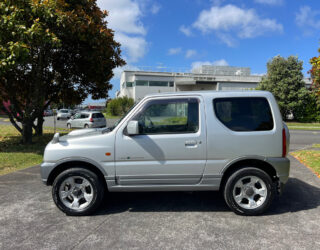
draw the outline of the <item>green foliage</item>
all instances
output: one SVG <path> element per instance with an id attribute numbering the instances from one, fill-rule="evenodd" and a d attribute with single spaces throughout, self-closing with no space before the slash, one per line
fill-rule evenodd
<path id="1" fill-rule="evenodd" d="M 266 90 L 272 92 L 276 99 L 278 103 L 283 119 L 286 119 L 287 115 L 292 113 L 296 119 L 303 117 L 302 113 L 304 108 L 309 103 L 310 99 L 310 92 L 305 88 L 305 84 L 303 80 L 302 68 L 303 62 L 298 60 L 298 58 L 294 56 L 289 56 L 288 58 L 284 58 L 280 56 L 277 56 L 267 63 L 267 76 L 263 78 L 259 84 L 257 89 Z"/>
<path id="2" fill-rule="evenodd" d="M 134 100 L 125 96 L 124 97 L 116 98 L 107 103 L 107 114 L 111 116 L 118 116 L 123 115 L 128 112 L 128 111 L 134 104 Z"/>
<path id="3" fill-rule="evenodd" d="M 320 111 L 319 107 L 317 103 L 317 98 L 316 94 L 312 91 L 309 91 L 308 100 L 307 104 L 298 108 L 295 113 L 295 119 L 301 122 L 320 122 Z"/>
<path id="4" fill-rule="evenodd" d="M 318 111 L 320 108 L 320 55 L 318 57 L 314 57 L 310 59 L 310 64 L 312 65 L 312 69 L 310 71 L 312 78 L 313 82 L 312 86 L 312 90 L 314 93 L 317 99 L 317 101 Z M 317 51 L 320 53 L 320 49 Z"/>
<path id="5" fill-rule="evenodd" d="M 24 141 L 32 141 L 25 136 L 32 134 L 32 127 L 36 118 L 42 118 L 43 110 L 52 102 L 70 104 L 79 103 L 89 95 L 94 99 L 104 98 L 108 97 L 108 92 L 113 86 L 108 82 L 113 76 L 113 68 L 121 66 L 125 63 L 121 58 L 120 44 L 115 41 L 113 31 L 106 26 L 107 11 L 101 11 L 94 0 L 1 0 L 0 5 L 0 102 L 8 100 L 12 104 L 8 113 L 14 126 L 24 135 Z M 23 123 L 23 128 L 19 127 L 17 121 Z"/>

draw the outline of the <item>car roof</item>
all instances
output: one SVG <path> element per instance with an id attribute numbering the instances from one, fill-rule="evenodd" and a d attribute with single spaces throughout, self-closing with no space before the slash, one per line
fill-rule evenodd
<path id="1" fill-rule="evenodd" d="M 193 96 L 213 97 L 250 97 L 254 96 L 265 97 L 271 97 L 272 95 L 269 91 L 249 90 L 228 91 L 226 91 L 204 90 L 202 91 L 188 91 L 159 93 L 146 95 L 146 98 L 153 97 L 177 96 L 190 96 L 195 95 Z"/>
<path id="2" fill-rule="evenodd" d="M 103 112 L 95 111 L 81 111 L 80 113 L 90 114 L 97 113 L 101 113 Z"/>

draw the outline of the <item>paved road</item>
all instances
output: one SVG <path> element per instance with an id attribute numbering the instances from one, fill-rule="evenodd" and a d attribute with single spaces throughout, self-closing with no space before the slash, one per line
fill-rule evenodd
<path id="1" fill-rule="evenodd" d="M 40 180 L 39 167 L 33 167 L 0 177 L 0 249 L 127 249 L 131 248 L 140 249 L 198 249 L 202 248 L 235 249 L 320 249 L 320 180 L 307 168 L 291 157 L 291 170 L 290 177 L 282 197 L 276 198 L 267 214 L 256 217 L 240 217 L 229 211 L 221 196 L 218 192 L 124 193 L 110 193 L 101 208 L 95 216 L 83 217 L 67 217 L 56 208 L 51 198 L 51 188 L 43 185 Z M 291 131 L 292 150 L 309 146 L 319 141 L 319 133 L 304 131 Z"/>
<path id="2" fill-rule="evenodd" d="M 256 217 L 244 217 L 236 215 L 229 210 L 218 192 L 124 193 L 110 193 L 102 207 L 95 216 L 83 217 L 67 217 L 56 208 L 51 198 L 51 189 L 40 182 L 39 167 L 30 168 L 0 177 L 0 249 L 134 249 L 263 249 L 320 249 L 320 180 L 308 169 L 290 157 L 292 164 L 291 177 L 281 198 L 276 198 L 267 214 Z"/>
<path id="3" fill-rule="evenodd" d="M 302 149 L 316 143 L 320 144 L 320 131 L 312 131 L 294 130 L 290 130 L 290 151 L 294 151 L 297 150 Z"/>

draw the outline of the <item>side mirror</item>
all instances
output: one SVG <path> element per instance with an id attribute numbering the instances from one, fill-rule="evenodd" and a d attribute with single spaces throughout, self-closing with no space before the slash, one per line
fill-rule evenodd
<path id="1" fill-rule="evenodd" d="M 138 135 L 139 133 L 139 128 L 138 121 L 129 121 L 128 125 L 127 126 L 127 134 L 130 135 Z"/>

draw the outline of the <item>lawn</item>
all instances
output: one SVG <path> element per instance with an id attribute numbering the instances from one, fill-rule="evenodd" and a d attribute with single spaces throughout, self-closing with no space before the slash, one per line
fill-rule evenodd
<path id="1" fill-rule="evenodd" d="M 44 128 L 44 135 L 41 137 L 33 137 L 33 144 L 29 145 L 23 145 L 21 142 L 21 137 L 19 133 L 13 126 L 7 125 L 0 125 L 0 163 L 1 161 L 0 170 L 0 175 L 6 174 L 14 171 L 36 165 L 41 163 L 44 149 L 47 144 L 52 138 L 54 133 L 53 129 Z M 60 129 L 56 131 L 62 133 L 66 133 L 69 131 L 65 129 Z"/>
<path id="2" fill-rule="evenodd" d="M 320 130 L 320 123 L 306 123 L 290 122 L 286 122 L 287 125 L 289 129 L 296 130 Z"/>
<path id="3" fill-rule="evenodd" d="M 103 115 L 104 115 L 106 119 L 119 119 L 122 117 L 120 116 L 113 116 L 106 113 L 103 113 Z"/>
<path id="4" fill-rule="evenodd" d="M 315 149 L 307 150 L 302 150 L 294 152 L 290 153 L 301 162 L 308 167 L 313 170 L 318 177 L 320 177 L 320 144 L 314 144 L 313 147 Z"/>

